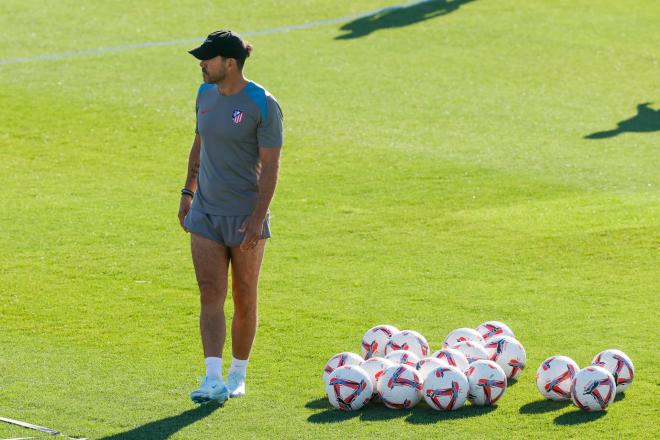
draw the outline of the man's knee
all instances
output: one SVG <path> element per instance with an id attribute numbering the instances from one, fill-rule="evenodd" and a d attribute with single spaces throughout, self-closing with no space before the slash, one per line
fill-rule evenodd
<path id="1" fill-rule="evenodd" d="M 245 317 L 255 316 L 257 311 L 257 286 L 251 283 L 234 280 L 232 284 L 232 294 L 236 316 Z"/>
<path id="2" fill-rule="evenodd" d="M 215 281 L 201 280 L 198 282 L 200 293 L 200 300 L 202 304 L 206 304 L 223 303 L 226 297 L 227 289 L 227 285 Z"/>
<path id="3" fill-rule="evenodd" d="M 256 298 L 257 294 L 257 284 L 256 280 L 248 280 L 236 277 L 232 278 L 232 291 L 236 293 L 243 298 Z"/>
<path id="4" fill-rule="evenodd" d="M 245 320 L 250 319 L 256 320 L 257 316 L 257 306 L 256 302 L 252 302 L 236 301 L 236 298 L 234 301 L 234 318 Z"/>

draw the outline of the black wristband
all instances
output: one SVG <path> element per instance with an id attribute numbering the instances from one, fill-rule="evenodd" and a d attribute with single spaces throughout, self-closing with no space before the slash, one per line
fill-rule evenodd
<path id="1" fill-rule="evenodd" d="M 186 188 L 183 188 L 181 191 L 181 195 L 187 195 L 191 197 L 192 198 L 194 198 L 194 192 Z"/>

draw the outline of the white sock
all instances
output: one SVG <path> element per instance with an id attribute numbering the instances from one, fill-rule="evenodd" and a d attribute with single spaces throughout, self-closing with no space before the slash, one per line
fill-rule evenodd
<path id="1" fill-rule="evenodd" d="M 232 363 L 229 372 L 229 374 L 236 372 L 240 374 L 244 377 L 246 377 L 246 372 L 248 363 L 248 359 L 243 360 L 232 357 Z"/>
<path id="2" fill-rule="evenodd" d="M 206 372 L 206 376 L 211 377 L 218 379 L 219 378 L 222 382 L 222 358 L 218 357 L 206 357 L 205 360 Z"/>

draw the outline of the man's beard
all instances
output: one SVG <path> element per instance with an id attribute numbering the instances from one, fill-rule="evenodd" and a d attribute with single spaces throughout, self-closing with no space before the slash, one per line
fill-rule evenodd
<path id="1" fill-rule="evenodd" d="M 218 84 L 224 80 L 225 76 L 224 72 L 219 72 L 214 75 L 212 75 L 207 72 L 206 75 L 207 81 L 205 82 L 210 83 L 214 83 Z"/>

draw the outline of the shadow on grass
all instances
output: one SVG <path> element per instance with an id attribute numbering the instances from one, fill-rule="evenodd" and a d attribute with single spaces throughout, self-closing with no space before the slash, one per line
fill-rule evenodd
<path id="1" fill-rule="evenodd" d="M 311 400 L 305 404 L 305 408 L 312 409 L 328 409 L 332 408 L 332 406 L 329 402 L 327 398 L 328 397 L 323 397 L 313 400 Z"/>
<path id="2" fill-rule="evenodd" d="M 341 422 L 353 419 L 359 417 L 364 421 L 377 421 L 388 420 L 403 417 L 411 413 L 412 409 L 404 410 L 395 410 L 387 408 L 380 402 L 372 402 L 360 410 L 356 411 L 343 411 L 335 409 L 329 402 L 325 396 L 320 398 L 311 400 L 305 404 L 305 408 L 312 409 L 323 409 L 326 411 L 318 412 L 308 417 L 308 422 L 320 424 Z"/>
<path id="3" fill-rule="evenodd" d="M 528 403 L 524 405 L 520 408 L 519 413 L 524 414 L 541 414 L 558 410 L 566 407 L 572 404 L 571 400 L 554 401 L 550 400 L 540 400 L 534 402 Z"/>
<path id="4" fill-rule="evenodd" d="M 308 417 L 308 422 L 320 424 L 333 423 L 337 423 L 353 419 L 359 417 L 364 421 L 377 421 L 388 420 L 406 416 L 413 410 L 404 410 L 402 411 L 389 409 L 385 407 L 379 402 L 370 404 L 358 411 L 343 411 L 335 409 L 329 402 L 325 396 L 320 398 L 311 400 L 305 404 L 305 408 L 312 409 L 323 409 L 326 411 L 318 412 Z"/>
<path id="5" fill-rule="evenodd" d="M 382 402 L 374 402 L 362 410 L 361 419 L 363 421 L 382 421 L 391 420 L 404 417 L 413 413 L 417 410 L 415 408 L 402 410 L 391 409 L 386 407 Z"/>
<path id="6" fill-rule="evenodd" d="M 625 399 L 626 395 L 625 393 L 618 393 L 620 394 L 616 394 L 615 397 L 614 402 L 617 402 L 621 400 Z"/>
<path id="7" fill-rule="evenodd" d="M 606 411 L 589 412 L 578 409 L 574 410 L 576 411 L 568 412 L 556 417 L 554 420 L 555 424 L 566 426 L 575 425 L 592 422 L 597 420 L 606 415 Z"/>
<path id="8" fill-rule="evenodd" d="M 497 409 L 497 405 L 491 406 L 485 406 L 467 405 L 455 411 L 438 411 L 426 405 L 415 408 L 407 419 L 406 421 L 412 424 L 433 424 L 443 420 L 454 419 L 463 419 L 481 416 L 489 413 Z"/>
<path id="9" fill-rule="evenodd" d="M 308 417 L 307 421 L 313 423 L 317 424 L 321 424 L 338 423 L 353 419 L 360 416 L 360 412 L 365 410 L 355 411 L 342 411 L 331 407 L 331 408 L 326 410 L 322 412 L 316 413 Z"/>
<path id="10" fill-rule="evenodd" d="M 403 27 L 427 20 L 456 11 L 461 6 L 475 0 L 426 0 L 397 6 L 393 6 L 370 15 L 358 18 L 342 26 L 340 30 L 349 32 L 338 36 L 334 39 L 352 39 L 366 36 L 379 29 Z"/>
<path id="11" fill-rule="evenodd" d="M 660 110 L 654 110 L 648 106 L 652 103 L 647 103 L 638 104 L 637 109 L 637 114 L 631 118 L 617 123 L 617 128 L 611 130 L 596 132 L 585 136 L 586 139 L 600 139 L 613 137 L 625 132 L 647 132 L 660 131 Z"/>
<path id="12" fill-rule="evenodd" d="M 384 421 L 407 417 L 406 422 L 414 424 L 429 424 L 448 419 L 461 419 L 481 416 L 495 410 L 498 406 L 481 406 L 468 405 L 456 411 L 443 412 L 434 410 L 422 402 L 414 408 L 405 410 L 396 410 L 385 407 L 381 402 L 372 402 L 361 410 L 348 412 L 337 410 L 330 405 L 326 397 L 308 401 L 305 407 L 309 409 L 324 409 L 324 411 L 316 413 L 308 417 L 307 421 L 316 424 L 341 423 L 359 417 L 361 421 Z"/>
<path id="13" fill-rule="evenodd" d="M 200 420 L 209 415 L 222 406 L 214 402 L 212 402 L 189 410 L 177 415 L 154 421 L 130 430 L 100 439 L 101 440 L 135 440 L 139 439 L 164 440 L 168 438 L 180 430 Z"/>

